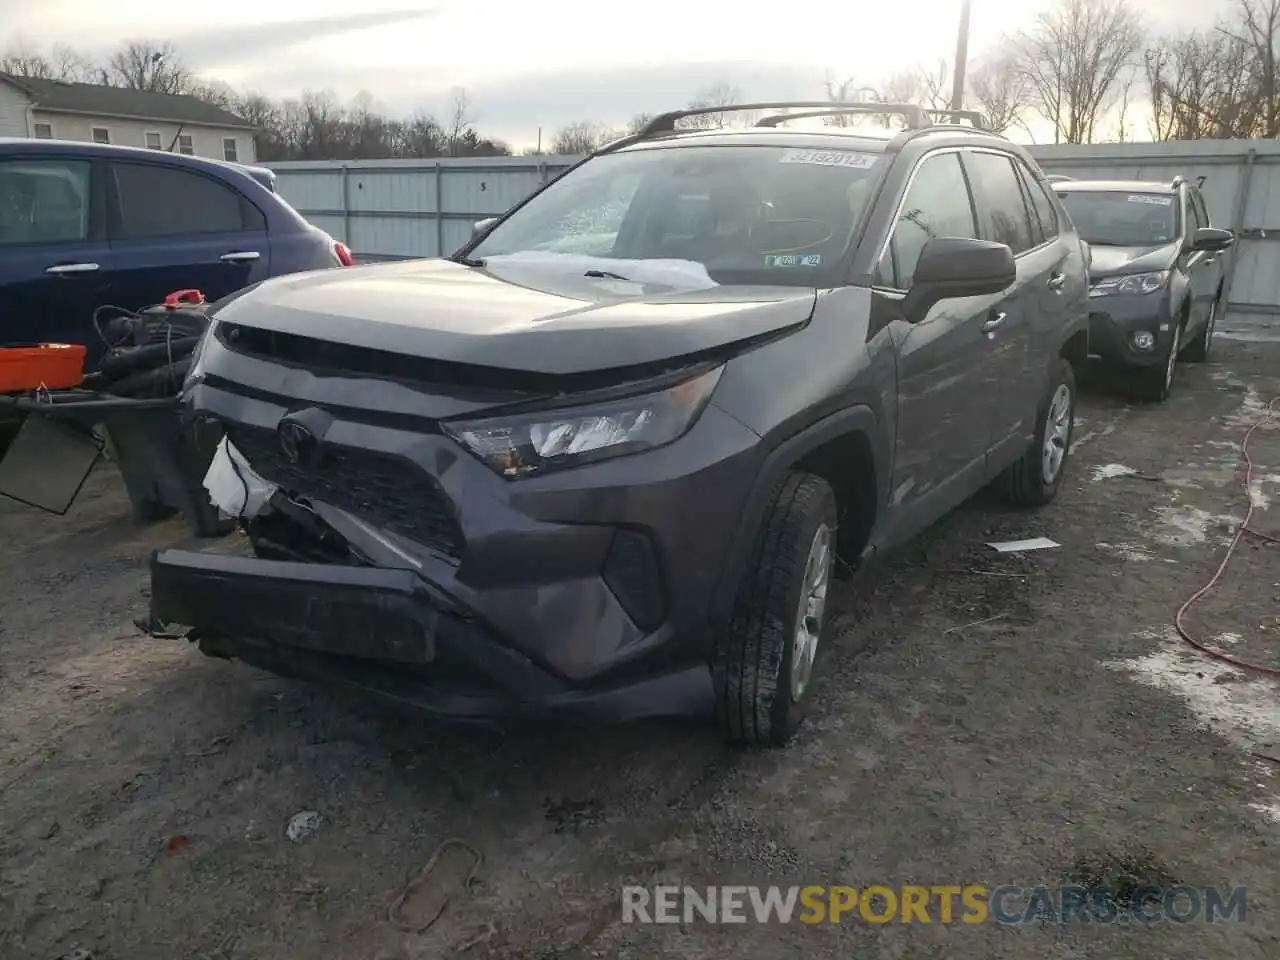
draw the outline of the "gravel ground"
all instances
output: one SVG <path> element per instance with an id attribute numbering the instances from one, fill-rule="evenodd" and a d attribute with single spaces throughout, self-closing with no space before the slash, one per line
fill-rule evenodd
<path id="1" fill-rule="evenodd" d="M 1024 514 L 976 501 L 841 597 L 815 708 L 799 740 L 786 752 L 732 752 L 696 723 L 597 728 L 447 728 L 198 654 L 184 642 L 141 639 L 130 624 L 145 608 L 147 554 L 184 536 L 178 524 L 133 527 L 117 479 L 99 470 L 70 516 L 51 519 L 7 502 L 0 512 L 0 957 L 51 960 L 80 945 L 97 960 L 300 958 L 482 958 L 1011 958 L 1074 960 L 1280 957 L 1280 761 L 1280 687 L 1200 656 L 1170 633 L 1175 608 L 1211 576 L 1247 503 L 1237 443 L 1280 386 L 1280 343 L 1226 342 L 1207 366 L 1181 367 L 1175 396 L 1164 406 L 1132 406 L 1106 383 L 1086 390 L 1068 482 L 1052 508 Z M 620 883 L 1057 884 L 1111 869 L 1186 884 L 1248 886 L 1247 922 L 1121 927 L 905 924 L 636 926 L 620 923 Z M 1245 541 L 1219 590 L 1189 614 L 1191 628 L 1237 655 L 1280 665 L 1280 552 Z M 1257 528 L 1279 532 L 1280 423 L 1255 433 Z M 446 838 L 462 839 L 485 858 L 468 893 L 469 852 L 447 847 L 429 876 L 400 896 Z M 1045 535 L 1062 548 L 997 557 L 985 542 Z M 291 843 L 285 825 L 302 810 L 320 815 L 313 834 Z"/>

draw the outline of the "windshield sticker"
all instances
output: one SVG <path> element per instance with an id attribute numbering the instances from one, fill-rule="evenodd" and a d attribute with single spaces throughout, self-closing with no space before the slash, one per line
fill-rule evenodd
<path id="1" fill-rule="evenodd" d="M 879 155 L 840 150 L 809 150 L 796 149 L 787 151 L 780 160 L 781 163 L 795 163 L 815 165 L 843 167 L 858 169 L 867 169 L 874 165 Z"/>
<path id="2" fill-rule="evenodd" d="M 1173 197 L 1149 195 L 1131 195 L 1126 199 L 1131 203 L 1142 203 L 1163 206 L 1171 206 L 1173 202 Z"/>
<path id="3" fill-rule="evenodd" d="M 787 255 L 766 255 L 766 267 L 789 267 L 793 266 L 816 267 L 821 265 L 821 254 L 789 254 Z"/>

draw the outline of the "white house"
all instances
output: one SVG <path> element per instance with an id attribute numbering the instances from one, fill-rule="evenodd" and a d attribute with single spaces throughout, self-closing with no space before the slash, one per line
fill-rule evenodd
<path id="1" fill-rule="evenodd" d="M 194 97 L 79 83 L 21 77 L 0 73 L 0 137 L 27 137 L 94 142 L 154 149 L 249 164 L 256 162 L 253 126 L 234 114 Z"/>

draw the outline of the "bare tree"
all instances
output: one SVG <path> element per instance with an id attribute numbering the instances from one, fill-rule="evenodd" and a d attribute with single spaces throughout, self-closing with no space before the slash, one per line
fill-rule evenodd
<path id="1" fill-rule="evenodd" d="M 193 75 L 185 66 L 170 43 L 157 44 L 150 41 L 135 41 L 126 44 L 110 56 L 105 67 L 101 71 L 101 81 L 107 84 L 136 90 L 172 94 L 186 93 L 194 83 Z"/>
<path id="2" fill-rule="evenodd" d="M 929 109 L 949 109 L 951 100 L 952 70 L 947 60 L 941 59 L 932 67 L 921 67 L 918 72 L 920 88 L 919 103 Z"/>
<path id="3" fill-rule="evenodd" d="M 1232 26 L 1218 25 L 1219 32 L 1245 49 L 1250 61 L 1250 83 L 1254 109 L 1250 129 L 1244 135 L 1260 138 L 1273 139 L 1280 135 L 1280 77 L 1277 72 L 1280 56 L 1276 46 L 1280 38 L 1280 0 L 1237 0 L 1236 24 Z"/>
<path id="4" fill-rule="evenodd" d="M 1012 44 L 1019 66 L 1031 86 L 1035 108 L 1055 126 L 1055 142 L 1082 143 L 1091 141 L 1098 122 L 1118 96 L 1117 79 L 1133 62 L 1144 41 L 1140 17 L 1127 0 L 1058 0 L 1058 6 L 1037 16 L 1033 25 L 1015 37 Z"/>
<path id="5" fill-rule="evenodd" d="M 465 152 L 464 147 L 464 138 L 466 133 L 471 127 L 474 121 L 470 114 L 470 101 L 464 87 L 455 87 L 452 91 L 452 106 L 446 131 L 448 151 L 451 156 L 458 156 Z"/>
<path id="6" fill-rule="evenodd" d="M 0 55 L 0 71 L 15 76 L 36 79 L 51 79 L 72 82 L 80 82 L 89 78 L 92 72 L 91 63 L 85 55 L 64 44 L 55 44 L 48 55 L 20 39 L 6 52 Z"/>
<path id="7" fill-rule="evenodd" d="M 735 111 L 715 112 L 714 108 L 731 107 L 741 102 L 741 93 L 737 87 L 721 80 L 705 89 L 689 103 L 689 109 L 706 109 L 709 113 L 687 118 L 679 122 L 681 126 L 694 129 L 719 129 L 736 125 L 749 125 L 759 118 L 752 111 Z"/>
<path id="8" fill-rule="evenodd" d="M 1265 129 L 1267 77 L 1260 75 L 1256 49 L 1227 26 L 1211 32 L 1192 32 L 1179 37 L 1167 37 L 1153 44 L 1145 53 L 1144 62 L 1148 97 L 1151 104 L 1151 136 L 1158 140 L 1217 138 L 1246 138 L 1260 135 L 1260 129 Z"/>
<path id="9" fill-rule="evenodd" d="M 970 94 L 973 104 L 985 117 L 989 126 L 998 133 L 1004 133 L 1016 126 L 1027 129 L 1023 116 L 1028 106 L 1030 97 L 1030 84 L 1016 59 L 1006 54 L 980 61 L 969 77 Z"/>
<path id="10" fill-rule="evenodd" d="M 582 121 L 560 129 L 554 136 L 552 146 L 553 153 L 563 155 L 577 155 L 591 152 L 612 138 L 612 132 L 606 125 L 593 121 Z"/>

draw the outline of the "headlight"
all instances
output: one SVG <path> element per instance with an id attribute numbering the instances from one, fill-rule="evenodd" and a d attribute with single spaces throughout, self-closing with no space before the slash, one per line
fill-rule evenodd
<path id="1" fill-rule="evenodd" d="M 1093 284 L 1090 290 L 1090 297 L 1099 297 L 1117 295 L 1145 295 L 1162 289 L 1169 276 L 1169 271 L 1160 271 L 1111 277 Z"/>
<path id="2" fill-rule="evenodd" d="M 569 467 L 659 447 L 677 440 L 689 430 L 704 409 L 724 369 L 717 367 L 656 393 L 601 402 L 568 409 L 548 410 L 441 424 L 443 430 L 505 478 L 516 479 L 549 469 Z"/>
<path id="3" fill-rule="evenodd" d="M 183 385 L 183 391 L 194 382 L 203 375 L 201 363 L 209 341 L 215 335 L 214 330 L 217 320 L 210 318 L 207 328 L 190 355 L 190 364 Z"/>

